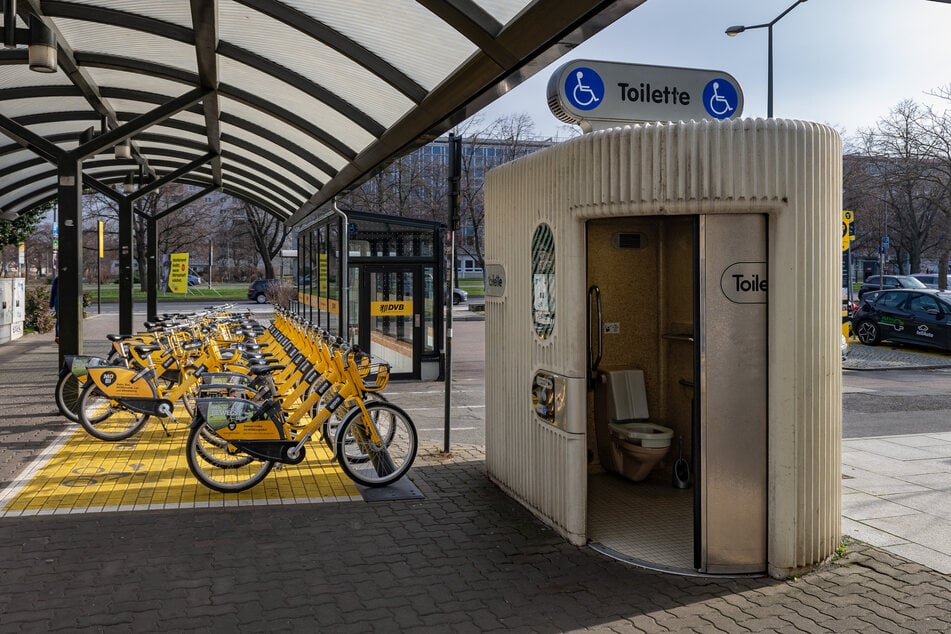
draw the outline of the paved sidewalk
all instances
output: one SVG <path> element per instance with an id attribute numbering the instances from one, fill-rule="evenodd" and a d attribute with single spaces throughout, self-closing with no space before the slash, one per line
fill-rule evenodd
<path id="1" fill-rule="evenodd" d="M 837 560 L 798 579 L 678 577 L 631 567 L 567 543 L 486 479 L 483 453 L 479 445 L 454 444 L 448 457 L 428 442 L 411 474 L 425 498 L 418 500 L 64 515 L 0 519 L 0 632 L 39 631 L 196 631 L 471 632 L 481 631 L 744 632 L 951 632 L 951 577 L 882 549 L 853 541 Z M 65 425 L 52 402 L 57 348 L 46 334 L 0 348 L 0 481 L 4 487 Z M 87 326 L 87 338 L 106 323 Z M 873 451 L 869 445 L 846 450 Z"/>

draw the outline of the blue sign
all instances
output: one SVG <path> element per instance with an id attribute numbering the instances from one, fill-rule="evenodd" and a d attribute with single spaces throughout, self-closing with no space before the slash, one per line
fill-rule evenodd
<path id="1" fill-rule="evenodd" d="M 725 119 L 731 117 L 734 113 L 738 104 L 738 97 L 737 92 L 732 83 L 724 78 L 717 78 L 708 82 L 703 91 L 702 99 L 704 107 L 709 115 L 717 119 Z"/>
<path id="2" fill-rule="evenodd" d="M 605 90 L 603 80 L 596 71 L 586 67 L 579 67 L 570 72 L 564 82 L 564 92 L 570 104 L 579 110 L 585 111 L 594 109 L 601 103 L 604 97 Z"/>

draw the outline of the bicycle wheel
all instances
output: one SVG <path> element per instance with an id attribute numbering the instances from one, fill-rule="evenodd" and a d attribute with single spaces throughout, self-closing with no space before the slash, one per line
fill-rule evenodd
<path id="1" fill-rule="evenodd" d="M 60 413 L 69 420 L 73 422 L 78 422 L 79 399 L 83 385 L 71 370 L 65 370 L 60 373 L 55 390 L 55 400 Z"/>
<path id="2" fill-rule="evenodd" d="M 353 480 L 359 484 L 371 487 L 385 486 L 399 479 L 410 469 L 417 453 L 418 439 L 416 428 L 408 414 L 399 407 L 384 401 L 366 402 L 367 418 L 358 407 L 351 411 L 337 430 L 336 445 L 336 457 L 343 471 Z M 376 429 L 381 442 L 377 443 L 372 440 L 370 432 L 371 426 Z"/>
<path id="3" fill-rule="evenodd" d="M 214 467 L 225 468 L 233 468 L 242 467 L 254 461 L 251 456 L 241 453 L 233 446 L 229 446 L 229 442 L 220 436 L 206 424 L 199 428 L 199 437 L 195 442 L 196 454 Z"/>
<path id="4" fill-rule="evenodd" d="M 188 415 L 189 419 L 192 419 L 195 415 L 197 408 L 197 403 L 198 385 L 196 384 L 184 392 L 180 399 L 180 401 L 184 407 Z"/>
<path id="5" fill-rule="evenodd" d="M 208 442 L 208 433 L 215 434 L 211 429 L 203 431 L 205 426 L 201 425 L 191 428 L 186 447 L 186 456 L 189 469 L 200 482 L 213 490 L 225 493 L 236 493 L 252 488 L 264 479 L 273 467 L 274 462 L 257 460 L 242 454 L 237 454 L 228 449 L 227 442 L 223 448 L 216 442 Z"/>
<path id="6" fill-rule="evenodd" d="M 89 434 L 98 439 L 108 441 L 122 440 L 130 437 L 139 431 L 149 419 L 149 415 L 135 412 L 125 408 L 105 395 L 92 381 L 88 381 L 80 394 L 78 405 L 78 421 Z"/>
<path id="7" fill-rule="evenodd" d="M 349 415 L 350 410 L 341 407 L 330 416 L 323 426 L 323 437 L 331 451 L 335 451 L 337 431 L 345 418 Z M 366 455 L 356 449 L 352 437 L 347 444 L 348 452 L 353 460 L 366 459 Z M 393 428 L 384 425 L 384 429 L 379 431 L 387 446 L 392 439 L 392 432 L 388 430 Z M 313 410 L 315 415 L 332 397 L 329 392 L 322 397 L 320 402 Z M 370 393 L 364 397 L 364 402 L 380 400 L 386 401 L 381 395 Z"/>

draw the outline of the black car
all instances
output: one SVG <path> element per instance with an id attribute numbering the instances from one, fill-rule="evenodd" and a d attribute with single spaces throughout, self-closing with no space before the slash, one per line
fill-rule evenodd
<path id="1" fill-rule="evenodd" d="M 896 289 L 866 293 L 859 309 L 853 316 L 853 331 L 863 344 L 876 345 L 884 340 L 911 343 L 951 350 L 951 292 L 944 292 L 931 289 Z"/>
<path id="2" fill-rule="evenodd" d="M 267 303 L 266 292 L 271 284 L 278 282 L 278 279 L 261 279 L 251 282 L 249 287 L 247 296 L 249 300 L 255 301 L 260 304 Z"/>
<path id="3" fill-rule="evenodd" d="M 860 299 L 864 297 L 865 293 L 873 291 L 901 288 L 908 288 L 912 289 L 921 288 L 926 288 L 926 285 L 916 278 L 910 275 L 886 275 L 884 276 L 875 275 L 867 277 L 857 293 Z"/>

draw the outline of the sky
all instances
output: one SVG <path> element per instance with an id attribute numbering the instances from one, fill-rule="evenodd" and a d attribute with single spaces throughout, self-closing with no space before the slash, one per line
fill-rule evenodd
<path id="1" fill-rule="evenodd" d="M 847 137 L 873 125 L 904 99 L 943 109 L 951 103 L 929 96 L 927 92 L 951 85 L 951 4 L 926 0 L 809 0 L 799 5 L 773 26 L 774 117 L 800 119 L 832 125 Z M 566 136 L 566 125 L 552 116 L 546 104 L 546 83 L 556 68 L 575 58 L 725 71 L 737 79 L 744 94 L 744 117 L 766 117 L 767 107 L 767 29 L 761 27 L 729 38 L 724 32 L 728 26 L 766 24 L 786 10 L 794 0 L 648 0 L 644 3 L 480 112 L 487 122 L 509 114 L 528 113 L 534 121 L 537 136 Z"/>

